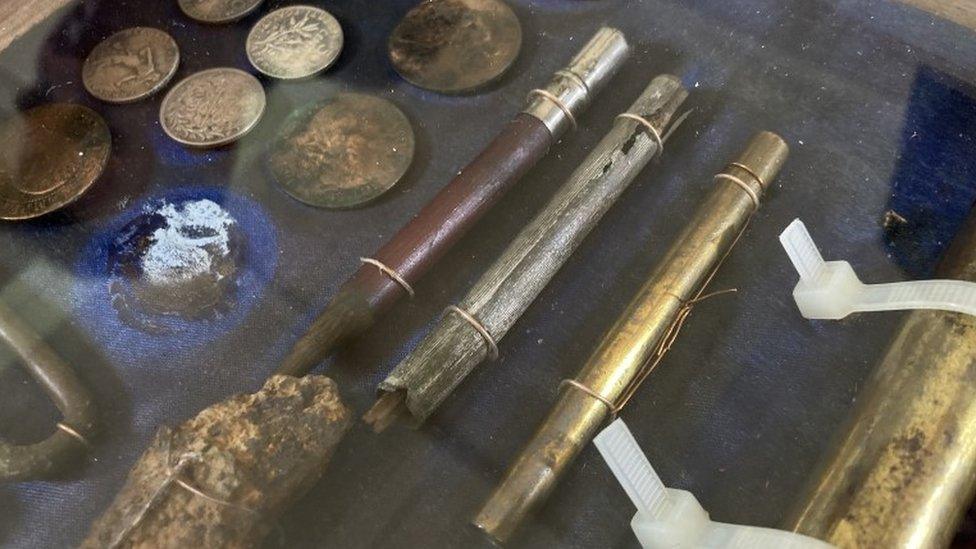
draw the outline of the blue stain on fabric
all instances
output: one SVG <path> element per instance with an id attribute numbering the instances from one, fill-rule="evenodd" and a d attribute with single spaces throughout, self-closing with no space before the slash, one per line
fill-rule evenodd
<path id="1" fill-rule="evenodd" d="M 79 317 L 88 320 L 88 328 L 110 353 L 123 360 L 134 361 L 163 352 L 179 352 L 203 345 L 242 322 L 271 280 L 276 268 L 278 254 L 275 230 L 258 205 L 226 189 L 213 187 L 179 187 L 148 198 L 135 204 L 94 235 L 84 249 L 77 266 L 78 274 L 72 296 Z"/>
<path id="2" fill-rule="evenodd" d="M 976 140 L 976 95 L 972 87 L 932 68 L 922 67 L 917 74 L 906 111 L 904 128 L 902 132 L 902 151 L 897 163 L 892 182 L 892 193 L 887 206 L 884 235 L 885 243 L 895 261 L 914 278 L 930 277 L 939 259 L 966 218 L 976 199 L 976 157 L 973 153 Z"/>

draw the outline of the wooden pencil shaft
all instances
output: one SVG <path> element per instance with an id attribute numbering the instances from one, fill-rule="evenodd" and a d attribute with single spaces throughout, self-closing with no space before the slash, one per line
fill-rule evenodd
<path id="1" fill-rule="evenodd" d="M 424 208 L 378 251 L 371 256 L 399 274 L 409 284 L 414 284 L 518 181 L 547 153 L 551 146 L 569 126 L 567 114 L 550 100 L 534 95 L 527 100 L 526 110 L 518 114 L 486 148 L 436 195 Z M 335 301 L 342 304 L 328 307 L 298 342 L 278 370 L 279 374 L 302 375 L 330 353 L 335 345 L 362 332 L 406 293 L 402 285 L 372 265 L 363 264 L 341 289 Z M 602 28 L 587 44 L 566 68 L 556 74 L 545 90 L 576 117 L 586 108 L 627 57 L 629 48 L 622 34 L 614 29 Z M 331 316 L 352 317 L 356 322 L 339 323 Z M 357 307 L 352 313 L 342 307 Z"/>
<path id="2" fill-rule="evenodd" d="M 731 181 L 719 179 L 714 182 L 715 186 L 659 265 L 576 377 L 579 382 L 612 403 L 617 401 L 656 352 L 686 303 L 696 297 L 738 238 L 756 207 L 749 193 Z M 606 404 L 583 391 L 570 387 L 564 389 L 552 410 L 475 519 L 475 524 L 491 537 L 500 541 L 507 539 L 522 521 L 551 491 L 565 470 L 610 414 Z M 777 173 L 788 152 L 786 144 L 776 135 L 764 132 L 757 135 L 737 161 L 749 170 L 730 165 L 724 172 L 750 185 L 759 196 Z"/>
<path id="3" fill-rule="evenodd" d="M 856 400 L 858 405 L 807 492 L 785 527 L 831 542 L 838 547 L 949 547 L 976 491 L 976 381 L 972 370 L 976 360 L 976 318 L 964 314 L 938 311 L 916 311 L 910 313 Z M 941 278 L 976 281 L 976 210 L 972 211 L 941 262 L 937 274 Z"/>
<path id="4" fill-rule="evenodd" d="M 496 342 L 502 338 L 643 167 L 660 152 L 657 141 L 641 123 L 630 118 L 618 117 L 609 133 L 598 144 L 542 210 L 521 232 L 461 301 L 460 307 L 475 317 Z M 380 390 L 388 392 L 404 391 L 407 408 L 415 423 L 422 422 L 487 355 L 488 348 L 484 335 L 459 314 L 447 314 L 411 354 L 406 357 L 380 386 Z M 654 125 L 660 135 L 688 94 L 677 78 L 668 75 L 655 78 L 627 111 L 641 117 Z"/>

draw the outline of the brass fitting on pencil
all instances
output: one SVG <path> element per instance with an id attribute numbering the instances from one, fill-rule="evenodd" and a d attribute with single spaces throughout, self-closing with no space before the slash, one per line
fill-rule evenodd
<path id="1" fill-rule="evenodd" d="M 677 240 L 575 379 L 563 384 L 558 401 L 474 520 L 474 524 L 497 542 L 505 542 L 526 517 L 549 495 L 564 472 L 607 419 L 616 414 L 663 356 L 697 299 L 701 299 L 708 282 L 741 235 L 769 185 L 779 171 L 788 154 L 787 144 L 774 133 L 762 132 L 755 136 L 741 155 L 715 178 L 712 190 Z"/>

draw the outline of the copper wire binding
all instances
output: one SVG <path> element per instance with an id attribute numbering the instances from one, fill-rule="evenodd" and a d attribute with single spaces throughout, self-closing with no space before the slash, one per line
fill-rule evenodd
<path id="1" fill-rule="evenodd" d="M 373 265 L 403 288 L 408 294 L 411 299 L 415 296 L 415 292 L 408 282 L 396 271 L 378 260 L 367 257 L 359 257 L 360 261 L 365 264 Z"/>
<path id="2" fill-rule="evenodd" d="M 566 115 L 574 131 L 577 127 L 577 122 L 572 112 L 557 96 L 546 90 L 537 88 L 530 91 L 527 97 L 531 99 L 534 95 L 545 99 L 551 102 L 561 110 Z"/>
<path id="3" fill-rule="evenodd" d="M 758 193 L 747 183 L 743 180 L 730 174 L 724 173 L 719 173 L 712 178 L 715 180 L 723 180 L 732 182 L 743 190 L 750 198 L 754 205 L 754 209 L 758 209 L 760 205 L 760 199 Z"/>
<path id="4" fill-rule="evenodd" d="M 168 472 L 159 486 L 150 496 L 130 523 L 118 533 L 108 547 L 112 549 L 118 548 L 131 534 L 138 525 L 142 523 L 149 511 L 161 501 L 170 485 L 175 484 L 192 494 L 216 504 L 245 511 L 257 515 L 257 511 L 244 506 L 209 495 L 180 477 L 191 464 L 202 462 L 202 456 L 195 452 L 186 452 L 180 456 L 173 467 L 168 469 Z M 172 450 L 172 435 L 167 442 L 167 463 L 170 462 L 170 454 Z"/>
<path id="5" fill-rule="evenodd" d="M 755 209 L 758 209 L 760 205 L 760 194 L 750 185 L 742 179 L 733 175 L 724 172 L 715 175 L 714 180 L 723 180 L 732 182 L 746 192 L 752 201 Z M 760 185 L 760 189 L 765 189 L 766 185 L 764 181 L 754 170 L 742 163 L 738 162 L 732 162 L 727 166 L 737 168 L 745 172 L 751 177 Z"/>
<path id="6" fill-rule="evenodd" d="M 75 439 L 87 448 L 91 448 L 91 445 L 87 439 L 77 430 L 63 422 L 58 422 L 56 425 L 57 428 L 70 436 Z"/>
<path id="7" fill-rule="evenodd" d="M 455 305 L 450 305 L 444 309 L 444 315 L 450 312 L 455 312 L 460 316 L 478 332 L 484 340 L 488 348 L 488 358 L 493 361 L 497 359 L 499 355 L 499 351 L 496 342 L 490 333 L 484 326 L 475 316 L 463 309 Z"/>
<path id="8" fill-rule="evenodd" d="M 664 146 L 664 141 L 659 131 L 645 118 L 636 114 L 628 112 L 620 113 L 616 118 L 619 119 L 627 119 L 635 121 L 643 127 L 653 139 L 657 146 L 657 152 L 655 153 L 655 157 L 659 156 L 663 154 Z"/>

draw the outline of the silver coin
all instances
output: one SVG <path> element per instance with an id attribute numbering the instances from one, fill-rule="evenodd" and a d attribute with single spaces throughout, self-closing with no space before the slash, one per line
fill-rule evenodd
<path id="1" fill-rule="evenodd" d="M 183 12 L 191 18 L 206 23 L 215 24 L 231 22 L 239 19 L 254 11 L 264 0 L 178 0 L 178 4 Z"/>
<path id="2" fill-rule="evenodd" d="M 82 71 L 83 85 L 91 95 L 106 102 L 117 103 L 127 103 L 147 97 L 165 86 L 175 74 L 179 61 L 179 49 L 172 37 L 161 30 L 147 27 L 134 27 L 115 33 L 97 45 L 85 60 Z"/>
<path id="3" fill-rule="evenodd" d="M 160 108 L 160 121 L 163 129 L 171 138 L 186 145 L 198 147 L 211 147 L 231 143 L 249 132 L 259 121 L 264 111 L 266 99 L 262 85 L 254 76 L 235 68 L 213 68 L 196 73 L 177 83 L 166 95 Z"/>
<path id="4" fill-rule="evenodd" d="M 293 79 L 307 77 L 326 69 L 335 62 L 343 46 L 343 31 L 338 21 L 327 11 L 312 6 L 292 6 L 273 11 L 257 22 L 249 33 L 246 42 L 246 51 L 249 60 L 256 69 L 269 76 L 282 79 Z"/>

